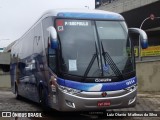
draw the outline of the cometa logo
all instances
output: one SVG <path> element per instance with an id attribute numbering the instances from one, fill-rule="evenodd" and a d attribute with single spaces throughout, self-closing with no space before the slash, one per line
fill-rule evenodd
<path id="1" fill-rule="evenodd" d="M 109 78 L 101 79 L 96 78 L 98 79 L 95 79 L 95 82 L 110 82 L 113 81 Z"/>

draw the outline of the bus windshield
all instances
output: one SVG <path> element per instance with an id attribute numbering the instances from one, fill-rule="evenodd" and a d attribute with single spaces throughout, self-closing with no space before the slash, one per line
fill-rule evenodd
<path id="1" fill-rule="evenodd" d="M 59 39 L 61 51 L 61 56 L 60 60 L 61 64 L 61 72 L 65 73 L 66 74 L 79 76 L 86 77 L 101 77 L 116 76 L 126 74 L 131 72 L 134 71 L 134 58 L 132 54 L 131 43 L 131 42 L 128 36 L 128 32 L 127 27 L 124 21 L 107 21 L 85 20 L 62 19 L 57 19 L 56 22 L 56 28 L 58 32 Z"/>

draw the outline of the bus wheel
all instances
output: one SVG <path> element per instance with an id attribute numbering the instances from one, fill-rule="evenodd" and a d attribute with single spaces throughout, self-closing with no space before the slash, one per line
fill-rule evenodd
<path id="1" fill-rule="evenodd" d="M 20 99 L 20 95 L 18 93 L 18 88 L 16 84 L 15 86 L 15 95 L 16 99 Z"/>

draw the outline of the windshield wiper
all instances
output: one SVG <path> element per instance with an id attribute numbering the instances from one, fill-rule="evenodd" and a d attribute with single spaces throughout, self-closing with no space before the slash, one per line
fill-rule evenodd
<path id="1" fill-rule="evenodd" d="M 107 62 L 108 63 L 115 74 L 117 76 L 121 78 L 119 79 L 123 79 L 123 76 L 121 72 L 118 68 L 116 64 L 114 62 L 110 55 L 109 55 L 107 51 L 104 51 L 104 48 L 102 43 L 101 41 L 102 51 L 102 55 L 104 59 L 105 64 L 106 66 L 106 60 Z"/>
<path id="2" fill-rule="evenodd" d="M 98 54 L 98 50 L 95 42 L 96 53 L 94 54 L 93 55 L 91 60 L 89 64 L 90 65 L 88 65 L 83 77 L 83 81 L 85 81 L 86 78 L 94 62 L 97 56 L 98 65 L 99 67 L 99 61 Z"/>

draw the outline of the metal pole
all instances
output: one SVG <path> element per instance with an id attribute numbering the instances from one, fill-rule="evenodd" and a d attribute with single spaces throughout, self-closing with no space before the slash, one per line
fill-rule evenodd
<path id="1" fill-rule="evenodd" d="M 141 45 L 140 38 L 139 36 L 139 61 L 141 61 L 141 46 L 140 43 Z M 142 22 L 140 26 L 140 30 L 141 29 L 143 25 L 146 20 L 151 19 L 151 17 L 146 17 L 148 18 L 145 18 Z M 160 17 L 154 17 L 154 19 L 159 19 Z"/>
<path id="2" fill-rule="evenodd" d="M 139 61 L 141 61 L 141 45 L 140 36 L 139 39 Z M 150 17 L 146 17 L 148 18 L 145 18 L 142 22 L 140 26 L 140 30 L 141 29 L 143 25 L 146 20 L 150 19 Z"/>
<path id="3" fill-rule="evenodd" d="M 150 17 L 146 17 L 148 18 L 144 19 L 140 26 L 140 30 L 141 29 L 143 25 L 146 20 L 150 19 Z"/>

